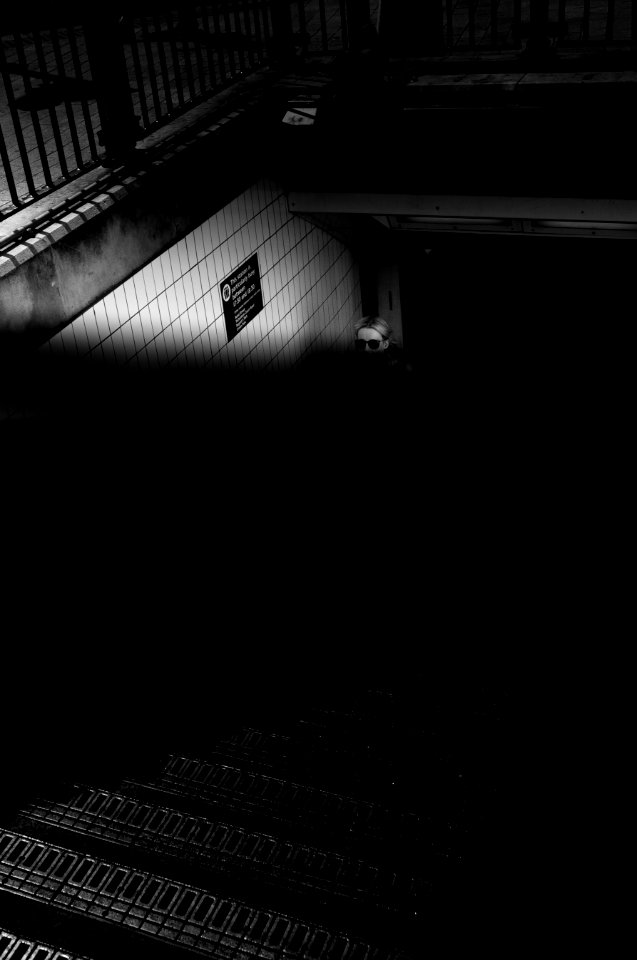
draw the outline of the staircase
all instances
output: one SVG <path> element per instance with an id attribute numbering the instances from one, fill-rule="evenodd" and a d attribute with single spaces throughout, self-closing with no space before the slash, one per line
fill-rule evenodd
<path id="1" fill-rule="evenodd" d="M 196 954 L 216 957 L 311 958 L 315 960 L 415 960 L 458 938 L 449 916 L 471 900 L 465 894 L 472 863 L 485 840 L 496 780 L 493 752 L 501 719 L 498 701 L 485 690 L 440 693 L 422 674 L 407 679 L 370 677 L 272 707 L 259 707 L 222 725 L 183 727 L 161 748 L 133 756 L 124 749 L 122 764 L 89 773 L 48 779 L 16 803 L 4 803 L 0 832 L 0 960 L 40 960 L 145 956 L 170 958 Z"/>

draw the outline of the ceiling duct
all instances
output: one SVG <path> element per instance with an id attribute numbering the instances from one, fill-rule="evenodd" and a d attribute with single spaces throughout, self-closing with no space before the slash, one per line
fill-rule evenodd
<path id="1" fill-rule="evenodd" d="M 633 200 L 586 198 L 499 197 L 459 195 L 344 194 L 332 193 L 289 193 L 290 211 L 297 213 L 367 214 L 389 230 L 399 232 L 414 231 L 418 232 L 570 237 L 637 239 L 637 202 Z"/>
<path id="2" fill-rule="evenodd" d="M 541 219 L 458 217 L 413 217 L 388 216 L 385 220 L 385 224 L 390 230 L 407 231 L 510 235 L 539 236 L 559 236 L 637 239 L 637 222 L 584 221 Z"/>

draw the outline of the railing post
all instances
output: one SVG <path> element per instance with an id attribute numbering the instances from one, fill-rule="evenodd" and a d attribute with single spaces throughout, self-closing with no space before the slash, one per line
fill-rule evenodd
<path id="1" fill-rule="evenodd" d="M 549 33 L 549 0 L 530 0 L 529 19 L 529 33 L 523 56 L 525 60 L 543 62 L 547 60 L 554 59 L 555 55 L 551 45 Z"/>
<path id="2" fill-rule="evenodd" d="M 372 28 L 370 14 L 370 5 L 369 0 L 346 0 L 347 24 L 347 31 L 349 43 L 349 49 L 354 51 L 359 50 L 364 47 L 369 43 L 369 35 Z"/>
<path id="3" fill-rule="evenodd" d="M 410 0 L 380 0 L 379 31 L 380 37 L 387 55 L 391 57 L 400 57 L 404 56 L 417 58 L 423 56 L 444 54 L 445 46 L 443 23 L 443 0 L 421 0 L 417 4 Z"/>
<path id="4" fill-rule="evenodd" d="M 296 55 L 290 6 L 290 0 L 272 0 L 271 12 L 273 33 L 271 46 L 274 59 L 277 65 L 283 67 L 291 65 L 296 59 Z"/>
<path id="5" fill-rule="evenodd" d="M 107 6 L 84 14 L 86 47 L 96 94 L 101 126 L 98 137 L 101 144 L 105 149 L 107 158 L 122 159 L 131 153 L 143 132 L 134 111 L 125 56 L 121 23 L 123 18 L 120 13 L 109 10 Z"/>

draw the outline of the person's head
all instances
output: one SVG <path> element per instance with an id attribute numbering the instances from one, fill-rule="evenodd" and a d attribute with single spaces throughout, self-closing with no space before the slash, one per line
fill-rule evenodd
<path id="1" fill-rule="evenodd" d="M 361 319 L 357 324 L 355 330 L 355 342 L 356 350 L 362 355 L 370 355 L 381 356 L 387 349 L 392 341 L 392 330 L 384 319 L 379 316 L 368 316 Z"/>

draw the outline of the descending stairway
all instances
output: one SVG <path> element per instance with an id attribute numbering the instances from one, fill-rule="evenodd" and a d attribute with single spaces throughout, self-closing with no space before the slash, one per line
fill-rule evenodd
<path id="1" fill-rule="evenodd" d="M 223 958 L 311 958 L 317 960 L 405 960 L 439 953 L 442 918 L 449 918 L 449 902 L 459 907 L 463 861 L 471 858 L 494 784 L 489 751 L 475 749 L 477 742 L 491 743 L 498 708 L 484 691 L 470 703 L 418 697 L 418 677 L 407 683 L 388 680 L 293 702 L 288 710 L 262 711 L 217 730 L 184 730 L 161 752 L 125 761 L 123 770 L 42 783 L 25 802 L 6 808 L 0 826 L 0 960 L 96 960 L 124 956 L 172 958 L 194 953 Z"/>

